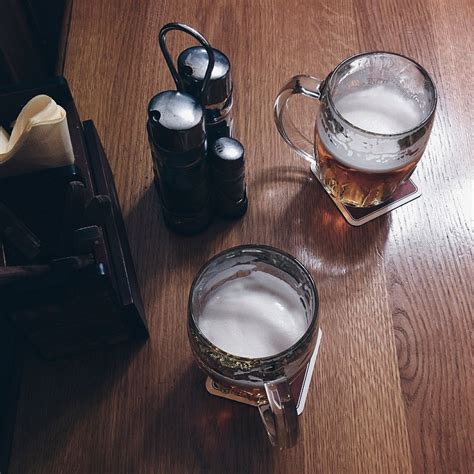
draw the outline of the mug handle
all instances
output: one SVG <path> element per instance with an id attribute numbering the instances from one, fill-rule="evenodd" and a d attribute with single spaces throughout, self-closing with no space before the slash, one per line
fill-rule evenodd
<path id="1" fill-rule="evenodd" d="M 299 75 L 293 77 L 281 90 L 276 99 L 274 106 L 274 120 L 280 134 L 287 143 L 305 160 L 312 164 L 316 164 L 314 154 L 314 143 L 306 138 L 295 125 L 288 113 L 288 101 L 292 95 L 299 94 L 315 99 L 320 100 L 322 87 L 325 82 L 308 75 Z"/>
<path id="2" fill-rule="evenodd" d="M 295 445 L 299 432 L 298 417 L 295 403 L 291 394 L 290 388 L 286 377 L 282 377 L 278 379 L 264 384 L 266 395 L 266 399 L 258 406 L 261 417 L 272 445 L 280 449 L 290 448 Z"/>

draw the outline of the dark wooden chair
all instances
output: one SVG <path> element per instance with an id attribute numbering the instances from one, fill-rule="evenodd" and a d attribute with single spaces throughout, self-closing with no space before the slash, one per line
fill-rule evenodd
<path id="1" fill-rule="evenodd" d="M 71 0 L 0 0 L 0 90 L 3 86 L 24 82 L 37 82 L 61 73 L 71 5 Z M 22 346 L 22 339 L 5 319 L 0 316 L 0 472 L 4 474 L 7 472 L 13 434 L 21 368 Z M 0 300 L 0 313 L 2 310 L 2 304 Z"/>
<path id="2" fill-rule="evenodd" d="M 0 86 L 25 81 L 31 82 L 44 79 L 54 75 L 62 73 L 62 62 L 71 4 L 71 0 L 0 0 Z"/>

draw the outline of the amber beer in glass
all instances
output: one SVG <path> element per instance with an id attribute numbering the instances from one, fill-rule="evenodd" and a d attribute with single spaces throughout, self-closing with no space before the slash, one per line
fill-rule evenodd
<path id="1" fill-rule="evenodd" d="M 402 183 L 408 180 L 425 150 L 433 122 L 437 99 L 436 89 L 429 75 L 419 64 L 404 56 L 385 52 L 361 53 L 343 61 L 322 81 L 310 76 L 295 76 L 280 92 L 275 103 L 275 120 L 279 131 L 285 140 L 305 159 L 314 165 L 320 182 L 335 199 L 345 204 L 360 207 L 371 207 L 382 203 L 388 199 Z M 320 106 L 315 120 L 314 141 L 307 140 L 292 122 L 287 112 L 289 98 L 296 94 L 301 94 L 320 100 Z"/>

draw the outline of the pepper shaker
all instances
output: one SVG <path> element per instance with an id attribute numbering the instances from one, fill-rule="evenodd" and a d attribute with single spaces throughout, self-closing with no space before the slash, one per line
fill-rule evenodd
<path id="1" fill-rule="evenodd" d="M 211 171 L 211 178 L 214 207 L 216 213 L 226 218 L 238 218 L 245 214 L 248 206 L 247 194 L 245 180 L 244 148 L 240 142 L 234 139 L 227 137 L 220 137 L 211 147 L 209 153 L 209 164 Z"/>

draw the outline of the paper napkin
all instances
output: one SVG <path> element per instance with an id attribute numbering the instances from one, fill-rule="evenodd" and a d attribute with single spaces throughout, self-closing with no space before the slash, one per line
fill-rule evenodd
<path id="1" fill-rule="evenodd" d="M 47 95 L 38 95 L 30 100 L 23 108 L 16 121 L 10 136 L 4 129 L 0 126 L 0 178 L 74 164 L 74 157 L 67 122 L 65 110 Z"/>

